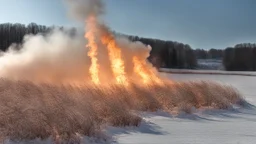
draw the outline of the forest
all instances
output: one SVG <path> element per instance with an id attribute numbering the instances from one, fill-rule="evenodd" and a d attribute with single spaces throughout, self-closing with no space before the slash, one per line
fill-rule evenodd
<path id="1" fill-rule="evenodd" d="M 224 50 L 223 63 L 227 71 L 256 71 L 256 44 L 246 43 L 240 43 L 242 44 L 238 44 L 233 47 L 229 47 Z"/>
<path id="2" fill-rule="evenodd" d="M 129 40 L 134 41 L 139 41 L 143 43 L 152 47 L 152 50 L 148 59 L 155 67 L 160 68 L 170 68 L 191 69 L 195 69 L 197 66 L 197 59 L 216 59 L 223 60 L 223 64 L 226 70 L 231 71 L 256 71 L 256 44 L 244 43 L 235 45 L 234 47 L 229 47 L 223 50 L 221 49 L 215 49 L 213 48 L 208 50 L 202 49 L 192 49 L 190 45 L 179 42 L 173 41 L 166 41 L 157 39 L 138 37 L 140 36 L 134 36 L 117 33 L 114 33 L 119 35 L 126 36 Z M 25 35 L 32 34 L 34 35 L 39 34 L 45 35 L 52 30 L 57 28 L 63 31 L 64 27 L 60 27 L 54 26 L 49 27 L 32 23 L 28 24 L 28 25 L 16 23 L 15 24 L 9 23 L 0 24 L 0 51 L 6 51 L 11 44 L 21 44 Z M 72 29 L 68 31 L 71 35 L 76 33 L 76 29 L 72 27 Z"/>
<path id="3" fill-rule="evenodd" d="M 122 35 L 127 37 L 132 41 L 140 41 L 143 43 L 152 47 L 152 50 L 150 54 L 149 60 L 155 67 L 178 68 L 195 68 L 196 66 L 196 58 L 194 53 L 192 49 L 189 45 L 181 43 L 170 41 L 164 41 L 156 39 L 145 38 L 141 38 L 137 36 L 134 36 Z M 45 34 L 56 28 L 60 29 L 60 30 L 65 28 L 61 27 L 55 27 L 57 26 L 47 27 L 42 25 L 38 25 L 35 23 L 31 23 L 27 25 L 16 23 L 17 24 L 5 23 L 4 24 L 0 24 L 0 50 L 5 51 L 7 50 L 10 45 L 14 43 L 19 44 L 21 44 L 25 35 L 30 34 L 36 35 L 37 34 Z M 76 32 L 74 27 L 74 29 L 71 29 L 70 34 Z"/>
<path id="4" fill-rule="evenodd" d="M 208 50 L 202 49 L 198 49 L 194 50 L 195 54 L 197 59 L 222 59 L 223 57 L 223 50 L 221 49 L 216 49 L 212 48 Z"/>

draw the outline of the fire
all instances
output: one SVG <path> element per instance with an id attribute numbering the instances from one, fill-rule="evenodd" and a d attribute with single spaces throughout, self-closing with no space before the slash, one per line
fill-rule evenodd
<path id="1" fill-rule="evenodd" d="M 99 76 L 99 68 L 97 56 L 97 52 L 98 46 L 96 41 L 96 37 L 95 35 L 97 31 L 97 26 L 96 28 L 97 23 L 96 18 L 92 16 L 87 19 L 87 33 L 86 31 L 85 38 L 88 40 L 88 44 L 85 46 L 89 48 L 88 56 L 91 58 L 91 65 L 89 69 L 89 70 L 91 77 L 92 81 L 94 84 L 98 84 L 100 83 Z"/>
<path id="2" fill-rule="evenodd" d="M 133 57 L 134 68 L 134 72 L 138 74 L 143 80 L 144 83 L 146 84 L 150 82 L 150 77 L 146 72 L 146 71 L 143 66 L 142 64 L 136 56 Z"/>
<path id="3" fill-rule="evenodd" d="M 103 34 L 101 38 L 101 42 L 107 47 L 108 51 L 109 58 L 111 63 L 111 67 L 117 83 L 127 85 L 128 83 L 126 76 L 124 62 L 122 59 L 121 50 L 118 46 L 113 35 L 112 35 L 106 30 L 104 34 Z"/>
<path id="4" fill-rule="evenodd" d="M 99 84 L 101 83 L 99 77 L 99 64 L 97 56 L 98 56 L 98 50 L 99 46 L 103 46 L 107 48 L 108 57 L 110 61 L 110 67 L 114 77 L 117 84 L 121 84 L 127 86 L 132 78 L 127 78 L 128 75 L 126 74 L 124 61 L 122 57 L 122 51 L 117 42 L 114 36 L 108 29 L 105 25 L 101 24 L 97 21 L 97 17 L 91 16 L 86 21 L 87 24 L 85 37 L 88 41 L 87 47 L 89 48 L 88 56 L 91 58 L 91 64 L 89 70 L 92 81 L 95 84 Z M 144 84 L 148 84 L 155 83 L 161 84 L 163 82 L 156 75 L 152 69 L 147 63 L 145 59 L 141 58 L 138 56 L 134 56 L 129 60 L 133 62 L 134 66 L 133 70 L 142 80 Z"/>
<path id="5" fill-rule="evenodd" d="M 142 79 L 144 84 L 149 84 L 153 82 L 160 84 L 162 83 L 161 81 L 154 73 L 150 68 L 146 66 L 146 62 L 145 60 L 141 60 L 136 56 L 133 57 L 134 68 L 134 72 L 139 75 Z"/>

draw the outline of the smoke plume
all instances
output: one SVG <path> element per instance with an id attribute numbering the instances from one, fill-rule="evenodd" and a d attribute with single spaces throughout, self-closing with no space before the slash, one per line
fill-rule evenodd
<path id="1" fill-rule="evenodd" d="M 97 17 L 103 14 L 104 14 L 105 10 L 104 4 L 102 0 L 66 0 L 66 2 L 68 9 L 68 14 L 70 17 L 83 22 L 85 21 L 85 19 L 92 15 L 96 16 Z"/>
<path id="2" fill-rule="evenodd" d="M 101 0 L 66 0 L 66 4 L 68 4 L 69 13 L 67 14 L 80 21 L 84 21 L 86 29 L 86 35 L 77 33 L 73 36 L 59 30 L 54 30 L 50 33 L 46 35 L 29 35 L 25 37 L 21 45 L 12 45 L 7 52 L 1 54 L 0 61 L 0 77 L 8 78 L 14 80 L 27 80 L 39 83 L 52 83 L 56 84 L 71 83 L 78 84 L 91 81 L 92 79 L 92 73 L 101 83 L 101 84 L 115 81 L 123 81 L 127 79 L 136 81 L 140 78 L 144 79 L 155 74 L 154 70 L 150 64 L 146 62 L 147 56 L 148 58 L 151 47 L 138 42 L 131 42 L 125 37 L 115 36 L 107 26 L 99 22 L 99 16 L 103 14 L 105 10 L 104 6 Z M 96 47 L 93 52 L 92 51 L 92 46 Z M 93 62 L 98 65 L 93 66 Z"/>
<path id="3" fill-rule="evenodd" d="M 101 0 L 69 0 L 67 3 L 69 7 L 69 14 L 78 20 L 85 22 L 85 33 L 81 34 L 77 33 L 73 36 L 62 30 L 55 30 L 45 35 L 29 35 L 25 37 L 21 45 L 12 45 L 7 52 L 1 53 L 0 60 L 0 77 L 4 77 L 0 81 L 0 137 L 1 141 L 8 139 L 20 142 L 19 140 L 29 140 L 39 138 L 53 138 L 54 143 L 79 143 L 84 135 L 89 136 L 97 136 L 102 127 L 106 125 L 115 126 L 138 126 L 141 120 L 135 113 L 137 111 L 150 111 L 165 110 L 169 112 L 184 111 L 188 113 L 192 112 L 192 108 L 210 108 L 210 107 L 222 109 L 228 108 L 233 104 L 243 104 L 244 102 L 239 93 L 231 87 L 227 87 L 213 83 L 203 82 L 174 83 L 163 81 L 157 75 L 154 69 L 146 60 L 152 47 L 144 45 L 140 42 L 131 42 L 125 37 L 115 36 L 108 27 L 99 21 L 99 17 L 104 11 L 104 6 Z M 72 84 L 78 85 L 81 87 L 73 87 Z"/>
<path id="4" fill-rule="evenodd" d="M 74 82 L 80 79 L 86 79 L 89 60 L 86 54 L 86 49 L 84 48 L 85 42 L 81 36 L 77 35 L 72 37 L 60 31 L 56 30 L 46 36 L 38 35 L 35 36 L 29 35 L 25 37 L 24 42 L 19 51 L 15 50 L 18 46 L 17 45 L 11 46 L 7 52 L 2 54 L 0 58 L 0 76 L 3 77 L 16 80 L 28 80 L 36 82 L 59 82 L 63 83 L 68 81 L 72 81 Z"/>

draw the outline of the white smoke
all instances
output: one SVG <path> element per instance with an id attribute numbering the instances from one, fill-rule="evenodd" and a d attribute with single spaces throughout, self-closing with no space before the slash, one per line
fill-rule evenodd
<path id="1" fill-rule="evenodd" d="M 146 61 L 149 56 L 150 50 L 151 52 L 151 48 L 149 45 L 148 47 L 143 44 L 144 43 L 138 42 L 132 42 L 125 37 L 122 37 L 120 36 L 116 38 L 116 40 L 118 44 L 121 49 L 122 53 L 122 58 L 124 61 L 126 73 L 130 76 L 134 76 L 134 70 L 133 72 L 134 64 L 132 60 L 134 56 L 135 56 L 142 60 Z M 149 67 L 147 68 L 153 68 L 148 64 Z"/>
<path id="2" fill-rule="evenodd" d="M 12 45 L 7 52 L 1 54 L 0 59 L 0 77 L 16 80 L 29 80 L 35 82 L 47 82 L 60 84 L 67 83 L 83 83 L 90 80 L 89 70 L 90 62 L 90 58 L 87 56 L 88 48 L 86 48 L 86 41 L 83 34 L 76 34 L 75 36 L 71 36 L 64 32 L 59 30 L 55 30 L 46 35 L 29 35 L 25 37 L 22 45 Z M 132 42 L 124 37 L 116 37 L 116 41 L 122 52 L 122 59 L 124 60 L 126 73 L 131 78 L 134 74 L 133 69 L 134 65 L 132 61 L 133 56 L 137 56 L 140 60 L 146 60 L 149 55 L 151 48 L 139 42 Z M 104 6 L 102 1 L 98 0 L 66 0 L 69 7 L 69 14 L 78 19 L 79 20 L 83 20 L 90 15 L 95 15 L 96 17 L 104 13 Z M 110 62 L 108 56 L 107 48 L 99 42 L 98 55 L 100 70 L 100 76 L 101 82 L 109 82 L 114 79 L 110 66 Z M 112 33 L 104 24 L 97 25 L 100 34 L 102 32 Z M 150 68 L 153 68 L 149 65 Z"/>
<path id="3" fill-rule="evenodd" d="M 25 37 L 23 45 L 21 46 L 21 50 L 17 51 L 12 49 L 17 49 L 17 45 L 11 46 L 7 52 L 2 54 L 0 58 L 0 76 L 16 80 L 24 79 L 29 80 L 36 82 L 59 82 L 63 83 L 67 81 L 72 81 L 74 82 L 82 79 L 86 79 L 88 66 L 90 62 L 86 54 L 88 50 L 84 48 L 85 40 L 79 35 L 74 36 L 72 37 L 65 33 L 57 30 L 55 30 L 46 36 L 38 35 L 34 36 L 30 35 Z"/>
<path id="4" fill-rule="evenodd" d="M 92 15 L 96 17 L 100 16 L 100 15 L 104 14 L 105 10 L 104 4 L 102 0 L 65 0 L 68 7 L 68 12 L 69 16 L 76 19 L 77 20 L 84 22 L 87 17 Z"/>

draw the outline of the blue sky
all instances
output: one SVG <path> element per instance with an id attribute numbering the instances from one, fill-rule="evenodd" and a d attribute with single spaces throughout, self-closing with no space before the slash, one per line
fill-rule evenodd
<path id="1" fill-rule="evenodd" d="M 105 22 L 114 30 L 120 32 L 128 34 L 162 39 L 167 40 L 173 40 L 189 44 L 194 48 L 202 48 L 206 49 L 213 48 L 225 48 L 241 42 L 256 42 L 256 21 L 255 17 L 256 11 L 256 0 L 104 0 L 106 7 L 106 13 L 104 17 Z M 71 26 L 76 24 L 66 17 L 66 8 L 62 1 L 63 0 L 0 0 L 0 23 L 10 22 L 15 23 L 15 22 L 27 24 L 31 22 L 35 22 L 39 24 L 50 25 L 58 25 Z"/>

